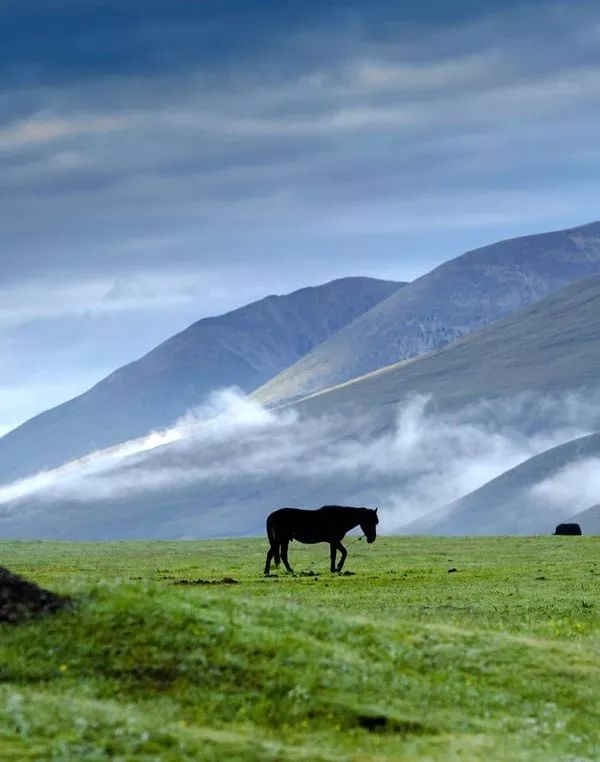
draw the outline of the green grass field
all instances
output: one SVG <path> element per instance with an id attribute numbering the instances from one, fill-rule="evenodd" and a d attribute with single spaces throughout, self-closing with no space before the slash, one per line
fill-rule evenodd
<path id="1" fill-rule="evenodd" d="M 600 538 L 541 538 L 379 538 L 375 544 L 351 543 L 346 568 L 355 574 L 337 577 L 327 573 L 327 546 L 291 546 L 290 559 L 298 571 L 310 568 L 319 576 L 262 578 L 265 540 L 83 544 L 20 542 L 0 542 L 0 564 L 53 590 L 76 596 L 75 610 L 17 625 L 0 625 L 0 759 L 121 760 L 523 760 L 600 760 Z M 183 580 L 217 580 L 234 577 L 240 584 L 176 584 Z"/>

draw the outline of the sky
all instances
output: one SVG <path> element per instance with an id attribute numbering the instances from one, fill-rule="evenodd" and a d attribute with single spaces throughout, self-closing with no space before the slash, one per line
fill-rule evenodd
<path id="1" fill-rule="evenodd" d="M 0 16 L 0 433 L 76 394 L 196 320 L 261 298 L 349 274 L 410 280 L 463 251 L 504 238 L 582 224 L 600 218 L 600 10 L 595 2 L 429 0 L 262 0 L 2 0 Z"/>

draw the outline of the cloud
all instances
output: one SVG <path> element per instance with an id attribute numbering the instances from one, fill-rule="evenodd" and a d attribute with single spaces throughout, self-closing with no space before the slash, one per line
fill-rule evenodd
<path id="1" fill-rule="evenodd" d="M 263 409 L 257 402 L 231 389 L 215 393 L 207 404 L 191 412 L 172 428 L 89 456 L 49 472 L 44 472 L 0 489 L 3 518 L 51 515 L 57 504 L 76 502 L 82 506 L 103 504 L 102 515 L 108 519 L 112 511 L 122 512 L 130 499 L 143 494 L 151 512 L 154 495 L 168 495 L 171 502 L 191 485 L 198 501 L 241 501 L 254 490 L 268 501 L 269 489 L 310 495 L 338 495 L 340 502 L 381 505 L 382 531 L 395 532 L 407 522 L 447 504 L 539 452 L 600 427 L 600 415 L 593 400 L 576 395 L 540 399 L 525 394 L 514 399 L 478 404 L 458 412 L 437 414 L 428 397 L 416 396 L 399 407 L 394 425 L 382 431 L 377 420 L 366 414 L 350 421 L 334 415 L 316 419 L 303 419 L 290 410 L 277 412 Z M 21 499 L 34 497 L 35 502 L 22 504 Z"/>
<path id="2" fill-rule="evenodd" d="M 33 116 L 5 129 L 0 131 L 0 151 L 17 150 L 32 144 L 37 145 L 60 140 L 64 141 L 84 135 L 110 132 L 119 129 L 124 129 L 128 123 L 123 117 L 107 115 L 97 115 L 95 116 L 73 117 L 64 118 Z"/>
<path id="3" fill-rule="evenodd" d="M 408 191 L 424 227 L 438 216 L 455 218 L 454 229 L 460 229 L 474 201 L 487 207 L 465 225 L 505 230 L 519 215 L 521 195 L 527 195 L 530 226 L 539 191 L 565 195 L 563 157 L 571 159 L 574 144 L 581 153 L 578 183 L 597 177 L 582 164 L 597 147 L 595 133 L 598 116 L 599 59 L 588 39 L 592 16 L 586 3 L 571 3 L 567 15 L 556 4 L 542 3 L 523 9 L 492 9 L 485 15 L 440 29 L 435 23 L 397 30 L 396 45 L 369 31 L 377 27 L 377 13 L 366 13 L 356 25 L 348 18 L 332 41 L 325 16 L 319 29 L 309 13 L 303 26 L 285 29 L 284 39 L 293 65 L 277 74 L 271 66 L 279 53 L 275 38 L 242 67 L 217 57 L 208 66 L 182 44 L 179 61 L 187 54 L 185 78 L 172 59 L 157 73 L 108 66 L 104 76 L 79 83 L 70 78 L 48 91 L 37 84 L 38 110 L 0 132 L 0 139 L 21 141 L 5 176 L 5 192 L 12 211 L 8 228 L 17 239 L 34 241 L 28 212 L 33 198 L 44 199 L 36 227 L 44 238 L 55 233 L 71 210 L 77 210 L 85 229 L 75 224 L 72 237 L 83 235 L 88 245 L 103 231 L 111 248 L 124 238 L 120 219 L 125 213 L 130 234 L 160 222 L 173 232 L 183 225 L 195 231 L 199 241 L 216 238 L 232 257 L 235 246 L 223 224 L 249 225 L 257 219 L 288 232 L 310 225 L 326 239 L 332 232 L 324 221 L 342 222 L 349 193 L 368 211 L 372 234 L 396 219 L 401 230 L 413 217 L 403 206 Z M 164 35 L 184 34 L 187 22 L 210 27 L 210 20 L 173 15 Z M 539 161 L 546 169 L 543 185 L 523 191 L 522 184 Z M 146 51 L 148 27 L 158 32 L 148 16 L 134 37 Z M 511 185 L 505 198 L 499 211 L 495 194 L 499 182 Z M 49 256 L 74 264 L 71 246 Z M 375 214 L 376 203 L 395 199 L 397 208 Z M 254 225 L 250 237 L 259 241 L 265 233 Z M 453 200 L 455 189 L 461 189 L 460 209 Z M 98 257 L 91 247 L 85 258 Z M 225 33 L 216 21 L 217 35 Z"/>
<path id="4" fill-rule="evenodd" d="M 564 515 L 573 515 L 600 503 L 600 458 L 583 458 L 567 465 L 556 473 L 532 487 L 529 494 L 543 509 L 556 508 L 562 510 Z"/>
<path id="5" fill-rule="evenodd" d="M 355 273 L 406 280 L 416 277 L 447 258 L 496 239 L 582 223 L 597 217 L 600 100 L 597 8 L 592 3 L 514 2 L 480 5 L 436 2 L 410 6 L 393 2 L 265 3 L 258 9 L 235 0 L 219 3 L 110 2 L 99 12 L 93 4 L 62 0 L 50 9 L 39 3 L 9 1 L 0 7 L 0 24 L 5 32 L 0 61 L 4 89 L 0 113 L 0 202 L 3 212 L 0 222 L 0 325 L 14 337 L 26 323 L 32 338 L 16 342 L 26 375 L 42 343 L 52 342 L 61 355 L 74 330 L 64 326 L 85 319 L 108 369 L 135 356 L 193 320 L 274 292 L 305 286 L 307 270 L 313 283 Z M 192 296 L 176 283 L 146 283 L 167 270 L 187 274 L 195 289 Z M 146 332 L 133 324 L 152 305 L 170 320 L 149 320 Z M 122 317 L 120 335 L 103 327 L 112 315 Z M 86 351 L 72 360 L 73 374 L 90 361 Z M 60 322 L 51 338 L 44 321 Z M 134 275 L 139 285 L 124 287 Z M 34 12 L 36 25 L 25 23 Z"/>
<path id="6" fill-rule="evenodd" d="M 179 306 L 189 302 L 196 294 L 193 284 L 198 281 L 188 273 L 170 272 L 149 272 L 126 276 L 122 275 L 114 279 L 107 277 L 98 277 L 85 280 L 65 280 L 57 282 L 53 277 L 20 283 L 9 288 L 0 289 L 0 327 L 16 326 L 36 321 L 82 316 L 96 316 L 107 313 L 124 313 L 132 311 L 159 311 Z"/>
<path id="7" fill-rule="evenodd" d="M 95 484 L 97 489 L 106 475 L 112 472 L 133 456 L 138 456 L 169 444 L 179 443 L 184 455 L 200 441 L 203 447 L 208 449 L 218 443 L 229 443 L 241 436 L 248 436 L 268 430 L 272 433 L 280 427 L 285 427 L 296 420 L 292 412 L 277 416 L 263 408 L 256 402 L 234 389 L 226 389 L 213 394 L 203 406 L 189 412 L 178 421 L 174 427 L 163 431 L 156 431 L 144 437 L 89 454 L 58 468 L 43 472 L 0 488 L 0 504 L 43 490 L 48 490 L 53 494 L 71 494 L 73 489 L 78 492 L 77 484 L 82 475 L 93 480 L 99 475 L 103 478 Z M 177 480 L 184 479 L 194 481 L 199 478 L 199 470 L 188 471 L 182 466 L 176 466 L 165 471 L 157 470 L 155 474 L 146 473 L 146 488 L 154 489 L 167 486 Z M 103 494 L 112 494 L 115 488 L 136 492 L 142 486 L 131 484 L 127 475 L 123 481 L 115 473 L 114 476 L 121 485 L 105 483 L 106 489 L 102 488 Z"/>

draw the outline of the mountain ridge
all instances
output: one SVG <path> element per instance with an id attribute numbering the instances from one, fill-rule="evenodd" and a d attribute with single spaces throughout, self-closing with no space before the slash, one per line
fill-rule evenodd
<path id="1" fill-rule="evenodd" d="M 600 503 L 569 517 L 567 521 L 571 523 L 574 522 L 580 524 L 583 534 L 600 535 Z"/>
<path id="2" fill-rule="evenodd" d="M 309 414 L 316 414 L 345 405 L 364 404 L 372 407 L 383 407 L 402 400 L 411 393 L 433 394 L 436 399 L 465 405 L 477 399 L 505 396 L 529 389 L 549 392 L 596 385 L 600 376 L 600 274 L 577 281 L 512 315 L 455 341 L 451 344 L 422 356 L 390 365 L 333 387 L 312 394 L 292 403 Z M 570 354 L 558 351 L 566 346 Z"/>
<path id="3" fill-rule="evenodd" d="M 203 400 L 215 388 L 236 386 L 247 393 L 306 351 L 404 284 L 358 276 L 333 280 L 320 286 L 309 286 L 284 295 L 272 295 L 224 314 L 199 320 L 163 342 L 140 358 L 117 369 L 81 395 L 36 416 L 0 438 L 0 481 L 18 478 L 45 468 L 51 468 L 95 450 L 147 434 L 152 429 L 166 427 Z"/>
<path id="4" fill-rule="evenodd" d="M 523 410 L 532 419 L 531 400 L 549 394 L 560 395 L 586 384 L 597 390 L 600 373 L 600 276 L 593 276 L 571 285 L 512 316 L 429 355 L 388 368 L 284 408 L 280 414 L 262 410 L 258 426 L 245 429 L 243 435 L 210 443 L 211 422 L 195 443 L 166 444 L 149 453 L 124 460 L 105 479 L 92 475 L 93 489 L 86 498 L 86 476 L 64 496 L 52 489 L 30 492 L 25 498 L 5 500 L 0 511 L 0 528 L 4 536 L 86 539 L 231 536 L 262 533 L 266 511 L 282 505 L 313 506 L 345 500 L 350 504 L 381 505 L 385 511 L 386 497 L 405 491 L 414 475 L 389 462 L 389 449 L 394 447 L 400 403 L 416 393 L 431 393 L 434 418 L 448 408 L 460 411 L 452 420 L 469 423 L 470 403 L 495 399 L 515 401 L 516 394 L 529 389 Z M 234 447 L 250 457 L 253 465 L 245 472 L 230 468 Z M 151 485 L 131 495 L 124 490 L 131 481 Z M 483 408 L 485 425 L 493 423 L 494 405 Z M 574 512 L 569 504 L 551 517 L 564 519 Z M 166 487 L 161 480 L 174 469 L 176 474 Z M 535 420 L 519 422 L 535 429 Z M 283 467 L 272 467 L 281 454 Z M 219 476 L 221 468 L 228 468 L 227 477 Z M 586 414 L 585 426 L 592 426 Z"/>
<path id="5" fill-rule="evenodd" d="M 594 222 L 580 227 L 505 240 L 467 252 L 442 264 L 368 310 L 335 335 L 318 346 L 255 391 L 254 397 L 265 404 L 274 405 L 299 399 L 394 363 L 433 351 L 498 320 L 580 278 L 600 272 L 600 222 Z"/>

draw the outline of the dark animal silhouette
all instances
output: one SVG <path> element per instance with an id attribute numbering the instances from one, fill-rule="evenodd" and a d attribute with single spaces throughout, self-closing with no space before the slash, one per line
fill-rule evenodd
<path id="1" fill-rule="evenodd" d="M 290 541 L 295 540 L 307 544 L 326 542 L 330 544 L 331 572 L 341 572 L 348 552 L 340 542 L 346 533 L 359 525 L 369 544 L 376 540 L 376 527 L 378 523 L 377 508 L 371 509 L 363 507 L 324 506 L 314 510 L 291 508 L 282 508 L 273 512 L 268 516 L 266 526 L 270 547 L 266 558 L 265 575 L 269 574 L 272 560 L 277 568 L 281 559 L 288 572 L 294 572 L 288 561 L 288 548 Z M 339 549 L 341 557 L 336 567 L 336 554 Z"/>
<path id="2" fill-rule="evenodd" d="M 555 530 L 554 535 L 582 535 L 582 531 L 580 525 L 577 523 L 562 523 L 557 526 Z"/>

